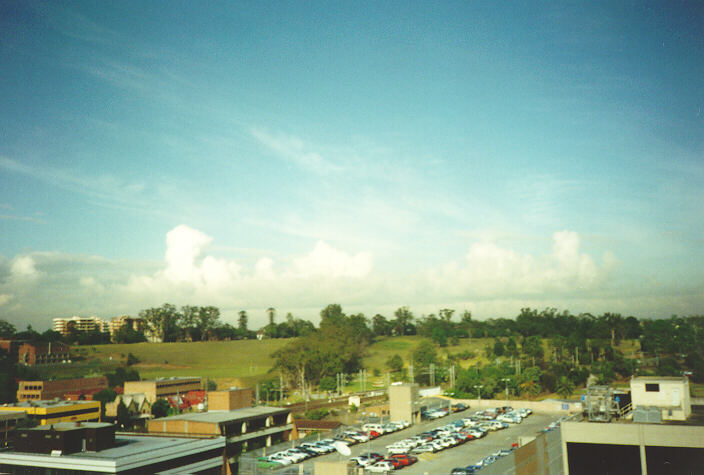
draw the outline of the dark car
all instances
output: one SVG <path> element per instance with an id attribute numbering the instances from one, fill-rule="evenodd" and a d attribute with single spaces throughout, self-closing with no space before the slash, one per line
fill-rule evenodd
<path id="1" fill-rule="evenodd" d="M 451 475 L 471 475 L 473 474 L 477 471 L 473 469 L 468 469 L 468 467 L 460 467 L 456 468 L 452 468 Z"/>
<path id="2" fill-rule="evenodd" d="M 457 404 L 452 405 L 452 412 L 460 412 L 465 410 L 468 408 L 465 404 L 461 403 L 457 403 Z"/>

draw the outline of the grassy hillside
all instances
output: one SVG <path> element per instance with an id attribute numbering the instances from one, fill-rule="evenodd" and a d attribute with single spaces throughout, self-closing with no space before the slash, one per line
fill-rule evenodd
<path id="1" fill-rule="evenodd" d="M 83 358 L 73 364 L 44 368 L 42 376 L 65 377 L 104 373 L 112 370 L 124 362 L 130 352 L 141 361 L 134 366 L 143 378 L 178 376 L 198 376 L 215 380 L 220 388 L 235 385 L 247 385 L 266 377 L 273 364 L 270 354 L 287 343 L 285 339 L 261 341 L 251 340 L 182 343 L 149 343 L 76 347 L 71 351 Z"/>
<path id="2" fill-rule="evenodd" d="M 286 339 L 262 340 L 252 340 L 182 343 L 144 343 L 136 344 L 85 346 L 74 347 L 72 353 L 81 357 L 73 364 L 38 367 L 42 377 L 60 378 L 104 374 L 124 363 L 130 352 L 141 361 L 134 366 L 143 378 L 178 376 L 197 376 L 214 380 L 220 388 L 232 386 L 247 386 L 276 375 L 268 373 L 274 363 L 269 355 L 290 341 Z M 418 336 L 380 337 L 367 350 L 363 365 L 367 369 L 369 382 L 381 384 L 385 381 L 385 374 L 388 370 L 386 363 L 394 354 L 400 354 L 407 368 L 413 352 L 422 338 Z M 469 353 L 474 357 L 460 360 L 458 364 L 464 367 L 488 362 L 483 350 L 487 344 L 493 344 L 493 339 L 460 339 L 458 345 L 437 348 L 441 360 L 448 354 Z M 618 349 L 628 355 L 638 350 L 635 342 L 623 342 Z M 373 376 L 375 369 L 381 374 L 377 377 Z M 548 348 L 545 340 L 546 355 Z"/>

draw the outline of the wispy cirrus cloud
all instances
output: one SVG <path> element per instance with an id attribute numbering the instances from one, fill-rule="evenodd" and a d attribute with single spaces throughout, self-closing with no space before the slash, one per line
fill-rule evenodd
<path id="1" fill-rule="evenodd" d="M 343 171 L 344 167 L 332 161 L 324 156 L 310 144 L 298 137 L 291 135 L 278 134 L 274 135 L 260 128 L 252 128 L 250 131 L 251 135 L 261 144 L 289 162 L 307 171 L 320 175 L 326 175 Z"/>

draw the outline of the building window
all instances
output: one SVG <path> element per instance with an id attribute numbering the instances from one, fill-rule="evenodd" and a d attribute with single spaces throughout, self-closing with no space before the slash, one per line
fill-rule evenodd
<path id="1" fill-rule="evenodd" d="M 659 392 L 659 384 L 657 383 L 651 383 L 649 384 L 645 384 L 645 391 L 648 392 Z"/>

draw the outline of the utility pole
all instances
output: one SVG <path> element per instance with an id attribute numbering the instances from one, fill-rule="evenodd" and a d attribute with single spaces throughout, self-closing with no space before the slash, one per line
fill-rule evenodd
<path id="1" fill-rule="evenodd" d="M 414 382 L 414 369 L 413 364 L 410 364 L 409 367 L 409 375 L 412 385 Z"/>
<path id="2" fill-rule="evenodd" d="M 281 402 L 283 398 L 283 378 L 281 372 L 280 375 L 280 397 L 279 402 Z"/>
<path id="3" fill-rule="evenodd" d="M 435 366 L 432 362 L 430 365 L 429 372 L 430 370 L 430 386 L 434 386 L 435 384 Z"/>
<path id="4" fill-rule="evenodd" d="M 576 365 L 578 368 L 579 364 L 579 348 L 577 345 L 575 348 L 575 355 Z"/>
<path id="5" fill-rule="evenodd" d="M 453 363 L 450 368 L 450 383 L 452 388 L 456 387 L 455 386 L 455 366 Z"/>
<path id="6" fill-rule="evenodd" d="M 388 388 L 390 385 L 390 372 L 387 372 L 386 375 L 386 387 Z"/>
<path id="7" fill-rule="evenodd" d="M 255 400 L 257 405 L 260 405 L 260 386 L 258 382 L 256 385 L 255 393 L 256 392 Z"/>

